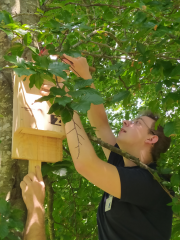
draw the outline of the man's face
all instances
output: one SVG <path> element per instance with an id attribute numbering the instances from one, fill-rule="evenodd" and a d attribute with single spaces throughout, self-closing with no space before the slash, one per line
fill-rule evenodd
<path id="1" fill-rule="evenodd" d="M 138 145 L 139 147 L 144 145 L 146 140 L 153 136 L 153 133 L 147 133 L 149 132 L 148 128 L 151 128 L 152 124 L 154 121 L 154 120 L 146 116 L 142 116 L 142 117 L 137 118 L 132 121 L 124 120 L 123 122 L 123 126 L 120 131 L 118 135 L 116 140 L 120 148 L 126 145 L 126 147 L 129 146 L 127 147 Z"/>

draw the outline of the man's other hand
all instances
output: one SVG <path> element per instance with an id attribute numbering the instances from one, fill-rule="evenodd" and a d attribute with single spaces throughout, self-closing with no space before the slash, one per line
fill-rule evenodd
<path id="1" fill-rule="evenodd" d="M 35 174 L 30 172 L 30 173 L 26 175 L 23 179 L 23 181 L 21 181 L 20 186 L 22 190 L 22 196 L 27 208 L 28 212 L 32 212 L 36 209 L 38 208 L 42 208 L 44 203 L 45 195 L 45 186 L 40 168 L 39 166 L 36 166 L 36 172 Z"/>
<path id="2" fill-rule="evenodd" d="M 73 72 L 74 72 L 76 76 L 86 79 L 92 79 L 92 77 L 89 71 L 89 66 L 86 59 L 87 58 L 81 57 L 74 58 L 65 54 L 64 53 L 62 58 L 61 56 L 62 61 L 65 63 L 70 65 L 70 68 L 69 69 Z"/>

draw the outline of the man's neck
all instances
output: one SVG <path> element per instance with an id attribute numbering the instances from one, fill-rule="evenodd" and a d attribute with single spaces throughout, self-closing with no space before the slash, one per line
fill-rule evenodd
<path id="1" fill-rule="evenodd" d="M 136 164 L 130 160 L 124 157 L 123 156 L 124 164 L 125 167 L 130 167 L 137 166 L 137 164 Z"/>
<path id="2" fill-rule="evenodd" d="M 143 149 L 137 149 L 137 146 L 134 150 L 132 146 L 131 149 L 124 148 L 121 146 L 119 146 L 121 150 L 122 150 L 137 158 L 143 163 L 147 165 L 148 165 L 153 162 L 150 153 L 147 153 L 147 150 Z M 124 157 L 123 158 L 124 162 L 124 166 L 126 167 L 130 167 L 137 166 L 137 164 L 136 164 L 132 161 Z"/>

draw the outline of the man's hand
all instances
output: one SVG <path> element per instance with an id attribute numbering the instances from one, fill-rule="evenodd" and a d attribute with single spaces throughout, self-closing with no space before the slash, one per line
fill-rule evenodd
<path id="1" fill-rule="evenodd" d="M 65 54 L 63 54 L 62 61 L 70 65 L 70 70 L 76 74 L 76 76 L 86 79 L 92 79 L 92 77 L 89 71 L 89 66 L 87 62 L 86 58 L 82 57 L 74 58 L 69 56 Z"/>
<path id="2" fill-rule="evenodd" d="M 45 183 L 44 185 L 42 174 L 39 166 L 36 166 L 36 174 L 32 173 L 27 174 L 24 178 L 22 182 L 21 180 L 20 186 L 22 190 L 22 196 L 27 208 L 28 212 L 32 212 L 36 209 L 39 208 L 43 208 L 44 201 L 45 197 Z"/>

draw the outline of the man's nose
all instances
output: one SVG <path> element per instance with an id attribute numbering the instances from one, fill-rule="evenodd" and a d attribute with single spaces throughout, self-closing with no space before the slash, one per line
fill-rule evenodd
<path id="1" fill-rule="evenodd" d="M 123 126 L 127 127 L 130 126 L 131 122 L 132 121 L 126 120 L 123 121 Z"/>

